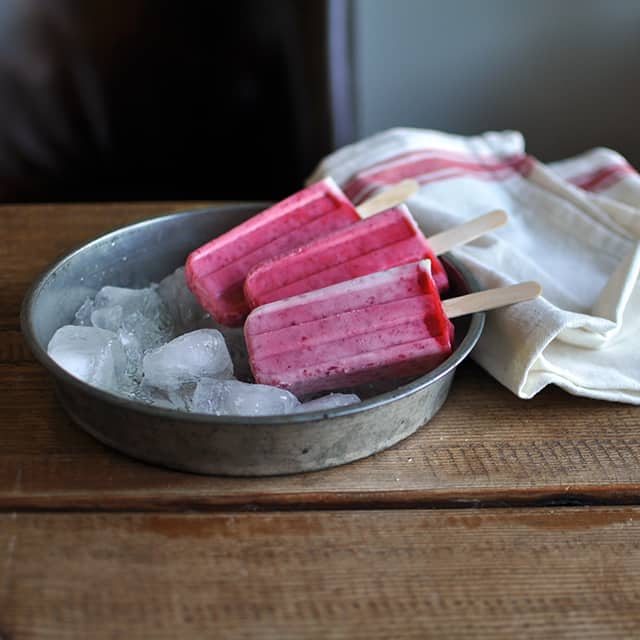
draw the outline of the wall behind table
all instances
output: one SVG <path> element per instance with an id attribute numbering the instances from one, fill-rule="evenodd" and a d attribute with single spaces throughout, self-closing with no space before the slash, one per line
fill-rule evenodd
<path id="1" fill-rule="evenodd" d="M 538 0 L 534 2 L 519 0 L 354 0 L 354 47 L 358 138 L 395 125 L 415 126 L 468 134 L 489 130 L 515 129 L 524 132 L 529 152 L 546 161 L 564 158 L 595 146 L 607 146 L 622 152 L 636 168 L 640 167 L 640 4 L 637 0 Z"/>

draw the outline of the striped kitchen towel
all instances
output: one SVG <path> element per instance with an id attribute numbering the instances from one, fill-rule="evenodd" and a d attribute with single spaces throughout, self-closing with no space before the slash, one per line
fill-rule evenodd
<path id="1" fill-rule="evenodd" d="M 388 185 L 409 177 L 417 179 L 422 187 L 407 203 L 425 233 L 432 234 L 498 207 L 510 213 L 509 225 L 452 253 L 472 271 L 483 287 L 494 287 L 526 280 L 538 280 L 544 287 L 543 298 L 488 313 L 485 331 L 472 355 L 479 364 L 518 396 L 529 399 L 551 382 L 574 394 L 640 405 L 640 176 L 617 152 L 598 148 L 575 158 L 545 165 L 526 153 L 523 136 L 516 132 L 491 132 L 469 138 L 432 131 L 398 127 L 336 151 L 321 162 L 309 183 L 331 174 L 356 204 Z"/>

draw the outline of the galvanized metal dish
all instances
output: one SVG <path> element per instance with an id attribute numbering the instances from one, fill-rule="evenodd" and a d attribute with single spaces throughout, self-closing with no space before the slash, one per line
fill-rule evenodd
<path id="1" fill-rule="evenodd" d="M 324 411 L 269 417 L 220 417 L 185 413 L 153 407 L 89 386 L 66 372 L 47 355 L 46 347 L 56 329 L 71 322 L 78 307 L 104 285 L 139 287 L 161 279 L 184 263 L 189 252 L 264 208 L 259 202 L 173 214 L 125 227 L 101 237 L 68 254 L 39 278 L 24 300 L 21 319 L 23 332 L 34 355 L 53 376 L 61 403 L 74 421 L 102 442 L 135 458 L 176 469 L 207 474 L 250 476 L 287 474 L 321 469 L 351 462 L 387 448 L 412 434 L 434 416 L 446 399 L 457 366 L 468 355 L 480 336 L 484 322 L 484 314 L 475 314 L 456 323 L 457 346 L 453 353 L 442 365 L 425 375 L 389 391 L 366 399 L 360 404 Z M 464 293 L 478 288 L 473 278 L 451 258 L 444 259 L 455 293 Z"/>

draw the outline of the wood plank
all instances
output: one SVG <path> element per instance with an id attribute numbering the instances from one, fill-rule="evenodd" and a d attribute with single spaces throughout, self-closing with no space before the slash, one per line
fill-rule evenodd
<path id="1" fill-rule="evenodd" d="M 168 638 L 379 638 L 631 638 L 640 636 L 640 510 L 636 508 L 535 509 L 297 513 L 223 515 L 103 514 L 6 514 L 0 518 L 0 549 L 7 550 L 0 566 L 0 636 L 5 640 L 30 637 L 159 639 Z"/>
<path id="2" fill-rule="evenodd" d="M 0 366 L 0 388 L 5 389 L 1 410 L 5 420 L 0 435 L 0 509 L 164 509 L 267 508 L 405 505 L 601 502 L 616 503 L 637 501 L 640 495 L 640 408 L 576 398 L 551 387 L 529 402 L 518 399 L 471 363 L 462 366 L 447 403 L 434 419 L 413 436 L 389 450 L 350 465 L 324 471 L 285 477 L 254 479 L 217 478 L 174 472 L 136 462 L 99 444 L 72 423 L 58 404 L 48 374 L 35 362 Z"/>

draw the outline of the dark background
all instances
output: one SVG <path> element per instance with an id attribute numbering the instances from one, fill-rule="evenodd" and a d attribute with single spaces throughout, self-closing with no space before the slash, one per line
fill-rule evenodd
<path id="1" fill-rule="evenodd" d="M 558 160 L 600 145 L 616 149 L 640 168 L 640 2 L 634 0 L 440 0 L 356 0 L 354 6 L 355 80 L 357 88 L 357 135 L 362 136 L 398 123 L 472 135 L 487 130 L 515 129 L 524 133 L 529 151 L 544 161 Z"/>
<path id="2" fill-rule="evenodd" d="M 245 0 L 231 2 L 148 0 L 1 0 L 0 5 L 0 202 L 198 199 L 277 199 L 299 188 L 318 161 L 332 149 L 387 127 L 409 125 L 472 135 L 488 129 L 518 129 L 525 134 L 529 151 L 544 161 L 559 159 L 596 146 L 612 146 L 640 166 L 640 131 L 636 125 L 640 91 L 640 3 L 634 0 L 583 0 L 579 2 L 483 0 Z"/>

